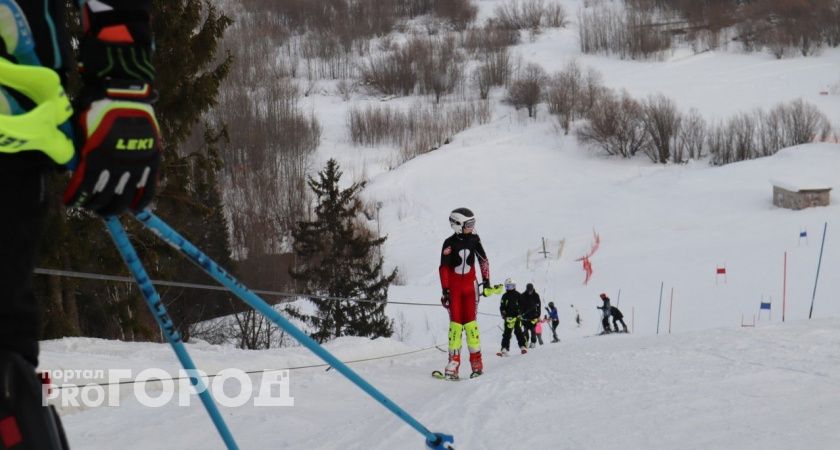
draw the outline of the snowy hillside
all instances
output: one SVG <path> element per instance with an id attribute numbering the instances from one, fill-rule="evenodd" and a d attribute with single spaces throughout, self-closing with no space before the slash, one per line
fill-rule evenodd
<path id="1" fill-rule="evenodd" d="M 397 149 L 352 147 L 346 127 L 347 111 L 356 104 L 409 105 L 417 98 L 386 99 L 359 93 L 344 101 L 326 81 L 301 103 L 318 118 L 324 130 L 314 169 L 333 156 L 339 161 L 349 181 L 367 179 L 366 200 L 382 204 L 377 223 L 388 239 L 383 250 L 386 264 L 400 269 L 402 284 L 390 287 L 389 300 L 424 303 L 432 306 L 388 305 L 399 331 L 394 339 L 340 339 L 327 345 L 342 361 L 381 358 L 352 366 L 432 430 L 454 433 L 459 449 L 721 449 L 832 449 L 840 439 L 836 419 L 840 416 L 839 361 L 840 327 L 840 144 L 816 143 L 785 149 L 774 156 L 714 168 L 704 159 L 684 165 L 655 165 L 643 156 L 630 160 L 608 157 L 563 134 L 543 108 L 535 121 L 501 102 L 502 92 L 492 91 L 493 120 L 455 135 L 453 142 L 391 170 Z M 661 61 L 625 61 L 579 54 L 575 13 L 583 1 L 563 1 L 571 22 L 566 29 L 549 30 L 512 48 L 512 52 L 553 72 L 572 60 L 600 72 L 608 88 L 625 89 L 636 98 L 663 92 L 684 111 L 695 107 L 708 121 L 802 97 L 840 124 L 840 98 L 818 93 L 839 80 L 840 50 L 830 48 L 817 57 L 777 59 L 768 54 L 743 54 L 735 50 L 694 54 L 682 48 Z M 477 230 L 488 252 L 493 283 L 513 276 L 521 286 L 533 281 L 544 302 L 555 301 L 560 313 L 560 344 L 548 344 L 524 356 L 494 357 L 500 341 L 498 298 L 483 299 L 479 307 L 486 373 L 478 379 L 452 383 L 431 379 L 429 371 L 443 368 L 447 355 L 433 346 L 445 343 L 448 317 L 439 303 L 438 265 L 441 242 L 451 233 L 446 216 L 456 207 L 468 207 L 477 213 Z M 422 449 L 422 438 L 333 371 L 319 367 L 291 371 L 292 408 L 221 408 L 242 448 L 337 449 Z M 60 408 L 74 449 L 124 449 L 223 448 L 201 406 L 144 408 L 125 386 L 120 389 L 121 407 Z M 175 374 L 178 365 L 167 345 L 65 339 L 43 343 L 42 368 L 54 369 L 115 368 L 139 370 L 158 366 Z M 231 366 L 244 370 L 275 369 L 320 364 L 320 360 L 301 348 L 249 352 L 197 343 L 188 346 L 198 366 L 210 374 Z M 833 189 L 832 206 L 793 211 L 773 207 L 770 180 L 804 179 Z M 598 331 L 600 292 L 606 292 L 623 312 L 634 334 L 587 338 Z M 829 223 L 812 321 L 808 320 L 824 223 Z M 587 286 L 579 258 L 590 250 L 596 232 L 601 246 L 591 259 L 595 273 Z M 565 243 L 559 258 L 538 258 L 543 239 Z M 480 1 L 480 17 L 486 18 L 498 1 Z M 772 302 L 772 316 L 758 314 L 760 301 Z M 581 312 L 583 326 L 574 326 L 571 304 Z M 761 317 L 755 328 L 741 328 L 741 321 Z M 785 251 L 787 255 L 787 292 L 782 290 Z M 786 323 L 781 323 L 783 294 L 787 298 Z M 715 277 L 718 268 L 726 267 L 726 277 Z"/>

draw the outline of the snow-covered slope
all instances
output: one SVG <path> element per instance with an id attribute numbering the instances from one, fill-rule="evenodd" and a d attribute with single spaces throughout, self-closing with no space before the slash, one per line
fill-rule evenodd
<path id="1" fill-rule="evenodd" d="M 459 449 L 539 448 L 568 449 L 748 449 L 834 449 L 840 434 L 835 422 L 840 412 L 840 364 L 835 353 L 840 341 L 840 319 L 824 319 L 745 329 L 720 329 L 666 336 L 619 335 L 570 340 L 537 348 L 525 356 L 487 357 L 485 376 L 456 383 L 431 379 L 429 369 L 439 365 L 442 353 L 434 349 L 389 359 L 353 364 L 354 368 L 432 430 L 454 433 Z M 262 408 L 221 408 L 242 449 L 420 449 L 424 439 L 336 373 L 318 368 L 290 372 L 290 389 L 294 407 Z M 171 448 L 212 449 L 224 447 L 196 400 L 190 407 L 147 408 L 126 394 L 120 407 L 101 407 L 63 417 L 74 448 L 97 449 L 148 449 Z M 64 368 L 146 366 L 174 369 L 178 366 L 166 345 L 120 344 L 84 339 L 67 339 L 45 344 L 44 360 Z M 299 349 L 250 352 L 207 346 L 189 345 L 199 365 L 209 369 L 232 366 L 245 369 L 278 368 L 317 362 Z M 340 339 L 329 347 L 342 357 L 350 359 L 410 352 L 412 348 L 391 340 Z M 484 335 L 498 337 L 491 330 Z"/>
<path id="2" fill-rule="evenodd" d="M 487 373 L 477 380 L 448 384 L 429 378 L 429 371 L 443 367 L 445 354 L 431 347 L 445 341 L 448 319 L 442 307 L 388 305 L 403 340 L 341 339 L 328 345 L 343 361 L 412 353 L 353 365 L 357 370 L 433 430 L 454 433 L 460 449 L 534 448 L 605 449 L 741 448 L 835 448 L 840 435 L 834 420 L 840 415 L 840 361 L 835 357 L 840 338 L 840 242 L 837 237 L 840 214 L 840 144 L 811 144 L 785 150 L 772 157 L 713 168 L 702 160 L 681 166 L 654 165 L 645 159 L 618 160 L 581 147 L 573 137 L 562 135 L 544 110 L 536 121 L 496 101 L 492 122 L 458 134 L 450 144 L 387 172 L 395 159 L 393 149 L 352 148 L 345 129 L 346 111 L 353 103 L 380 103 L 378 98 L 357 94 L 349 103 L 330 93 L 328 82 L 303 101 L 325 128 L 315 168 L 329 157 L 337 157 L 349 180 L 369 179 L 366 199 L 382 202 L 378 225 L 389 238 L 383 251 L 388 265 L 399 267 L 405 285 L 391 287 L 389 299 L 436 304 L 440 294 L 437 270 L 441 242 L 450 232 L 446 217 L 451 209 L 466 205 L 478 214 L 478 230 L 490 255 L 493 282 L 512 276 L 522 285 L 533 282 L 545 301 L 555 301 L 561 313 L 561 344 L 549 344 L 526 355 L 500 359 L 492 356 L 500 340 L 497 298 L 482 299 L 480 321 Z M 800 97 L 818 106 L 836 124 L 840 123 L 840 103 L 835 96 L 820 96 L 818 92 L 836 81 L 840 50 L 825 50 L 820 56 L 777 60 L 770 55 L 721 51 L 692 55 L 680 50 L 662 62 L 621 61 L 579 54 L 574 14 L 581 1 L 564 1 L 572 22 L 568 29 L 547 31 L 513 49 L 524 59 L 556 71 L 572 59 L 602 72 L 606 86 L 626 90 L 638 98 L 660 92 L 674 99 L 681 109 L 695 108 L 710 120 Z M 222 409 L 243 448 L 337 449 L 342 448 L 421 449 L 422 439 L 334 372 L 315 367 L 290 373 L 295 407 Z M 201 406 L 143 408 L 124 387 L 121 407 L 61 409 L 73 448 L 222 448 Z M 174 372 L 177 366 L 168 346 L 80 339 L 45 342 L 42 368 L 59 369 L 163 367 Z M 254 352 L 191 343 L 197 365 L 211 374 L 229 366 L 246 370 L 318 364 L 316 358 L 301 348 Z M 772 206 L 770 179 L 804 178 L 835 189 L 832 206 L 794 212 Z M 599 292 L 607 292 L 623 311 L 635 334 L 584 339 L 597 331 Z M 542 238 L 566 243 L 558 259 L 527 261 L 527 255 L 540 247 Z M 594 230 L 600 235 L 601 247 L 592 259 L 595 274 L 585 287 L 579 258 L 591 248 Z M 823 225 L 829 223 L 813 321 L 808 321 Z M 740 328 L 742 314 L 750 324 L 762 300 L 773 302 L 772 320 L 765 312 L 757 328 Z M 787 323 L 781 324 L 783 257 L 787 251 Z M 570 303 L 577 307 L 584 319 L 581 329 L 574 326 Z M 498 2 L 481 1 L 483 18 Z M 727 268 L 727 279 L 714 277 L 718 266 Z M 388 102 L 406 104 L 417 99 L 395 99 Z"/>

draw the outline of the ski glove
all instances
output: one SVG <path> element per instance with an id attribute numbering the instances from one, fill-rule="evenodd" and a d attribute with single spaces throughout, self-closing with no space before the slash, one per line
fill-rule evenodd
<path id="1" fill-rule="evenodd" d="M 74 173 L 64 195 L 64 203 L 70 206 L 85 208 L 104 216 L 117 215 L 129 209 L 141 210 L 150 202 L 154 194 L 161 149 L 160 131 L 151 103 L 154 98 L 154 92 L 149 84 L 139 82 L 118 86 L 110 86 L 105 89 L 105 95 L 83 104 L 76 120 L 76 164 Z"/>
<path id="2" fill-rule="evenodd" d="M 449 308 L 451 301 L 451 297 L 450 290 L 447 288 L 443 288 L 442 293 L 441 302 L 444 308 L 449 309 Z"/>

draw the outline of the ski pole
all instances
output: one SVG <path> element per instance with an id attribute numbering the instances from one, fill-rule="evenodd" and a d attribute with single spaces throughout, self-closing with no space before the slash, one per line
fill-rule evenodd
<path id="1" fill-rule="evenodd" d="M 227 272 L 214 261 L 148 209 L 134 215 L 137 220 L 228 289 L 252 308 L 273 322 L 343 375 L 349 380 L 425 437 L 427 447 L 437 450 L 453 449 L 454 436 L 432 432 L 388 397 L 369 383 L 301 330 L 295 326 L 267 303 Z"/>
<path id="2" fill-rule="evenodd" d="M 160 298 L 128 238 L 124 228 L 118 218 L 111 216 L 106 219 L 106 224 L 112 238 L 124 261 L 136 280 L 151 312 L 174 351 L 181 364 L 187 373 L 202 402 L 228 449 L 239 449 L 232 435 L 220 413 L 207 387 L 198 372 Z"/>

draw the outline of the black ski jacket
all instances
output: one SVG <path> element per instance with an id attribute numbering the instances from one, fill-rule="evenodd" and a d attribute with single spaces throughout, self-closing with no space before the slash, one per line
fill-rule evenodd
<path id="1" fill-rule="evenodd" d="M 515 290 L 508 290 L 503 295 L 500 302 L 500 313 L 503 318 L 514 317 L 519 316 L 522 312 L 522 294 Z"/>
<path id="2" fill-rule="evenodd" d="M 522 294 L 522 314 L 527 319 L 538 319 L 541 315 L 541 300 L 539 294 L 535 290 L 530 292 L 527 291 Z"/>
<path id="3" fill-rule="evenodd" d="M 623 315 L 621 311 L 616 307 L 611 305 L 610 309 L 612 317 L 616 320 L 620 320 L 623 319 Z"/>

